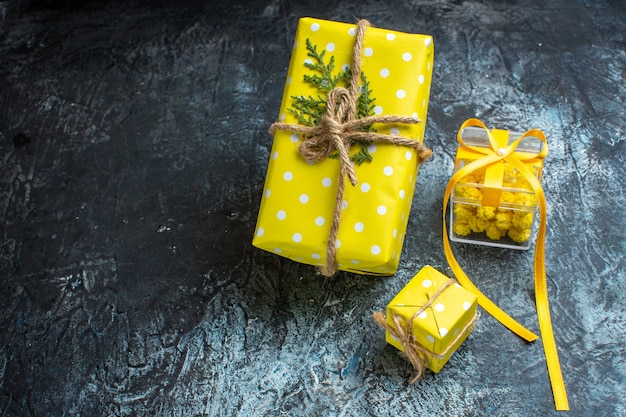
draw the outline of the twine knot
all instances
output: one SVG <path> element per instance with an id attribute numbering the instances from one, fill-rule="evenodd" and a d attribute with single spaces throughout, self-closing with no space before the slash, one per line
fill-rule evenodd
<path id="1" fill-rule="evenodd" d="M 428 300 L 425 304 L 418 308 L 410 318 L 404 324 L 402 318 L 397 314 L 391 313 L 392 325 L 387 323 L 385 315 L 381 312 L 377 312 L 373 313 L 373 319 L 384 330 L 399 341 L 403 349 L 403 354 L 413 367 L 415 371 L 415 375 L 408 382 L 412 384 L 421 379 L 427 363 L 428 357 L 441 360 L 445 357 L 461 338 L 465 336 L 478 317 L 478 312 L 473 316 L 458 333 L 455 338 L 451 341 L 443 352 L 436 353 L 419 343 L 415 338 L 413 334 L 413 322 L 418 316 L 429 308 L 444 290 L 457 281 L 453 279 L 448 279 Z"/>
<path id="2" fill-rule="evenodd" d="M 366 27 L 371 26 L 367 20 L 359 20 L 353 52 L 353 61 L 351 77 L 348 88 L 336 87 L 329 92 L 326 99 L 326 111 L 316 126 L 309 126 L 276 122 L 271 125 L 269 132 L 273 134 L 278 130 L 285 130 L 302 134 L 303 138 L 298 151 L 306 160 L 314 162 L 326 159 L 337 152 L 340 163 L 337 194 L 331 227 L 328 239 L 326 265 L 319 270 L 325 276 L 332 276 L 336 271 L 336 242 L 339 226 L 346 175 L 353 187 L 358 183 L 354 165 L 350 158 L 349 152 L 353 142 L 357 140 L 368 142 L 379 142 L 414 148 L 418 154 L 418 162 L 422 162 L 433 153 L 416 140 L 368 131 L 369 126 L 375 123 L 417 124 L 422 121 L 414 117 L 388 115 L 384 116 L 371 116 L 360 119 L 356 119 L 356 113 L 359 82 L 361 75 L 361 54 Z"/>
<path id="3" fill-rule="evenodd" d="M 319 123 L 301 143 L 299 149 L 300 154 L 307 160 L 316 162 L 328 158 L 336 151 L 350 181 L 354 187 L 357 183 L 356 174 L 354 170 L 354 165 L 350 159 L 349 152 L 352 145 L 351 133 L 356 133 L 360 131 L 354 129 L 354 124 L 350 124 L 345 120 L 349 109 L 356 108 L 356 98 L 351 96 L 350 92 L 346 89 L 341 87 L 337 87 L 329 91 L 326 102 L 326 111 Z"/>

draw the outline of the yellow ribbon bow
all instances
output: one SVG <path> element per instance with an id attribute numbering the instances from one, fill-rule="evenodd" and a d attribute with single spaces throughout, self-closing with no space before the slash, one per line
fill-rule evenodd
<path id="1" fill-rule="evenodd" d="M 503 161 L 512 165 L 527 180 L 536 196 L 539 209 L 540 219 L 534 256 L 534 281 L 537 313 L 549 376 L 551 383 L 556 409 L 560 411 L 569 410 L 568 399 L 562 374 L 550 316 L 545 266 L 546 204 L 541 184 L 534 173 L 528 168 L 527 164 L 544 158 L 547 154 L 547 142 L 544 133 L 536 129 L 529 130 L 506 147 L 500 147 L 492 133 L 480 120 L 471 118 L 465 121 L 461 126 L 457 135 L 460 146 L 472 152 L 477 153 L 480 157 L 464 166 L 453 174 L 445 190 L 443 205 L 443 225 L 444 251 L 448 262 L 459 283 L 477 296 L 478 304 L 505 326 L 522 338 L 529 342 L 535 341 L 539 337 L 521 325 L 480 292 L 464 272 L 454 257 L 449 241 L 446 223 L 446 215 L 449 199 L 458 181 L 466 175 L 477 170 Z M 491 148 L 469 146 L 463 140 L 461 133 L 465 128 L 471 126 L 485 129 Z M 515 153 L 517 147 L 524 137 L 536 137 L 544 143 L 540 152 L 533 154 L 523 154 Z"/>

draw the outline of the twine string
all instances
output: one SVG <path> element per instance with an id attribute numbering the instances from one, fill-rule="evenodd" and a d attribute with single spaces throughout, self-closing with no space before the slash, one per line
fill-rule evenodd
<path id="1" fill-rule="evenodd" d="M 406 323 L 403 323 L 402 317 L 395 313 L 391 315 L 393 326 L 388 323 L 385 316 L 382 312 L 374 312 L 373 317 L 374 321 L 383 329 L 393 337 L 399 341 L 403 348 L 403 354 L 411 364 L 415 370 L 415 374 L 408 382 L 412 384 L 419 380 L 423 375 L 425 368 L 426 356 L 442 360 L 466 333 L 478 317 L 478 313 L 475 314 L 458 333 L 443 352 L 436 353 L 419 343 L 412 334 L 413 322 L 416 318 L 430 307 L 441 293 L 449 286 L 457 282 L 453 279 L 449 279 L 432 295 L 426 303 L 416 310 Z"/>
<path id="2" fill-rule="evenodd" d="M 358 182 L 354 166 L 349 154 L 350 148 L 355 140 L 384 143 L 413 148 L 418 153 L 418 163 L 423 162 L 432 154 L 431 150 L 423 146 L 421 142 L 407 138 L 367 131 L 368 127 L 374 123 L 391 124 L 416 124 L 422 122 L 418 118 L 392 115 L 380 116 L 370 116 L 360 119 L 356 118 L 359 84 L 361 76 L 361 55 L 365 32 L 370 23 L 366 20 L 359 20 L 353 52 L 353 64 L 348 88 L 336 87 L 329 92 L 326 99 L 326 111 L 317 125 L 309 126 L 278 122 L 271 124 L 269 131 L 272 134 L 281 129 L 303 135 L 303 140 L 299 147 L 299 152 L 306 160 L 315 162 L 324 160 L 337 152 L 340 163 L 340 168 L 333 217 L 328 239 L 326 263 L 320 270 L 321 274 L 328 277 L 334 275 L 337 269 L 336 260 L 336 244 L 340 221 L 345 185 L 345 177 L 347 176 L 352 186 L 356 186 Z"/>

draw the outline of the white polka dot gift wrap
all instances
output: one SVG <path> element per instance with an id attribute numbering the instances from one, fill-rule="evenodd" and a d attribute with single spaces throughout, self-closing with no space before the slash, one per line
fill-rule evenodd
<path id="1" fill-rule="evenodd" d="M 397 270 L 417 178 L 418 159 L 414 150 L 405 147 L 376 143 L 367 147 L 373 160 L 355 167 L 358 183 L 355 187 L 346 184 L 337 243 L 337 262 L 339 270 L 378 275 L 391 275 Z M 337 192 L 339 160 L 331 158 L 315 163 L 308 162 L 297 152 L 301 137 L 293 132 L 277 131 L 275 135 L 256 227 L 252 245 L 299 262 L 319 266 L 325 265 L 328 239 Z M 379 124 L 372 126 L 379 133 L 403 136 L 423 142 L 434 55 L 432 36 L 408 34 L 370 26 L 365 33 L 362 57 L 362 72 L 367 78 L 375 106 L 373 113 L 379 115 L 414 116 L 423 121 L 415 125 Z M 314 74 L 304 63 L 311 62 L 306 46 L 307 38 L 319 51 L 325 50 L 325 63 L 334 57 L 335 73 L 351 67 L 356 25 L 302 17 L 298 25 L 278 120 L 287 123 L 298 123 L 290 110 L 294 96 L 318 97 L 319 91 L 304 81 L 304 75 Z"/>
<path id="2" fill-rule="evenodd" d="M 424 355 L 424 365 L 435 373 L 439 372 L 471 332 L 476 314 L 477 299 L 475 295 L 461 287 L 457 282 L 445 288 L 432 302 L 430 306 L 414 318 L 412 323 L 411 334 L 417 343 L 434 355 Z M 430 266 L 424 266 L 392 300 L 387 306 L 386 317 L 387 323 L 393 326 L 392 315 L 398 315 L 405 326 L 414 314 L 420 310 L 449 279 L 449 278 Z M 404 350 L 402 343 L 387 332 L 386 337 L 387 342 L 400 350 Z"/>

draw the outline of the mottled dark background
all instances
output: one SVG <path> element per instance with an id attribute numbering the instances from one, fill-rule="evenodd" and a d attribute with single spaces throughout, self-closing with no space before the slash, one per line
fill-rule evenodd
<path id="1" fill-rule="evenodd" d="M 625 352 L 626 328 L 625 203 L 626 2 L 618 0 L 489 1 L 287 1 L 36 1 L 0 0 L 0 416 L 551 416 L 555 414 L 541 343 L 525 344 L 484 312 L 473 333 L 440 374 L 428 373 L 419 384 L 407 386 L 411 370 L 370 319 L 426 263 L 450 274 L 442 249 L 441 218 L 443 191 L 452 169 L 456 130 L 467 117 L 479 117 L 489 126 L 521 130 L 537 127 L 546 132 L 551 150 L 543 171 L 549 220 L 546 263 L 555 331 L 573 416 L 626 416 Z M 253 248 L 251 244 L 271 143 L 267 129 L 277 116 L 297 19 L 304 15 L 349 22 L 363 16 L 379 27 L 434 35 L 436 56 L 425 140 L 435 155 L 421 170 L 399 271 L 393 277 L 379 278 L 342 273 L 329 280 L 315 275 L 314 269 Z M 458 259 L 482 290 L 532 330 L 537 330 L 532 278 L 532 253 L 454 244 Z"/>

